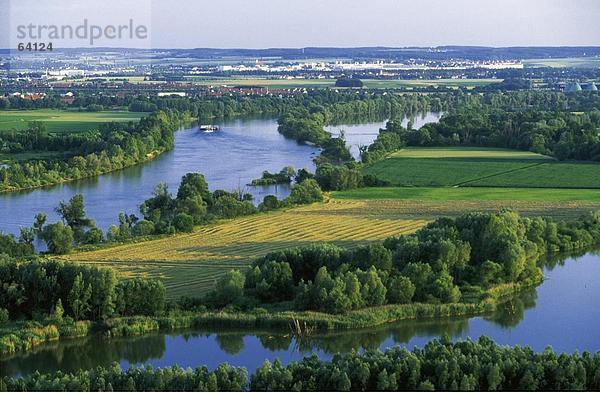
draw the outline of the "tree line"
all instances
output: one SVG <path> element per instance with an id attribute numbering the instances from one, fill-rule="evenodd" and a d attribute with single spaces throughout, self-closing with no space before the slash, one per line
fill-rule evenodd
<path id="1" fill-rule="evenodd" d="M 181 232 L 191 232 L 195 226 L 212 222 L 219 219 L 228 219 L 286 207 L 322 201 L 323 195 L 318 183 L 309 176 L 304 169 L 295 176 L 297 183 L 293 185 L 289 196 L 282 200 L 273 195 L 269 195 L 256 207 L 252 202 L 252 195 L 241 191 L 210 190 L 204 176 L 199 173 L 189 173 L 183 176 L 175 197 L 164 182 L 156 186 L 151 197 L 144 201 L 139 207 L 140 217 L 134 214 L 118 213 L 118 225 L 111 225 L 105 234 L 95 224 L 94 220 L 86 216 L 84 199 L 81 194 L 74 195 L 68 202 L 61 201 L 56 210 L 62 220 L 48 224 L 46 213 L 37 213 L 32 227 L 22 227 L 18 238 L 0 232 L 0 252 L 10 256 L 22 258 L 35 255 L 34 242 L 36 237 L 45 242 L 49 253 L 54 254 L 66 254 L 76 245 L 94 245 L 106 242 L 125 241 L 134 237 L 140 237 Z"/>
<path id="2" fill-rule="evenodd" d="M 1 308 L 7 311 L 10 320 L 48 318 L 58 318 L 57 323 L 68 317 L 74 320 L 92 320 L 96 321 L 118 316 L 145 315 L 158 315 L 165 309 L 165 288 L 160 280 L 137 278 L 122 280 L 117 279 L 115 272 L 111 269 L 52 260 L 34 259 L 27 262 L 20 262 L 3 254 L 0 258 L 0 274 L 2 284 L 0 288 L 0 300 Z"/>
<path id="3" fill-rule="evenodd" d="M 513 148 L 553 156 L 561 160 L 600 161 L 600 96 L 596 93 L 577 95 L 550 93 L 527 94 L 514 93 L 512 94 L 492 94 L 480 96 L 471 96 L 467 104 L 454 107 L 443 116 L 438 123 L 430 123 L 417 130 L 408 130 L 401 127 L 398 121 L 390 121 L 363 158 L 364 162 L 369 163 L 379 158 L 388 151 L 396 150 L 405 145 L 414 146 L 436 146 L 459 145 Z"/>
<path id="4" fill-rule="evenodd" d="M 334 356 L 330 361 L 320 360 L 316 354 L 285 366 L 277 359 L 273 363 L 266 361 L 248 377 L 246 369 L 222 364 L 211 372 L 205 367 L 183 369 L 177 366 L 162 368 L 133 368 L 123 371 L 118 364 L 70 373 L 34 374 L 28 377 L 5 377 L 0 380 L 0 389 L 11 391 L 246 391 L 457 391 L 594 391 L 600 389 L 600 353 L 557 354 L 550 348 L 538 353 L 527 347 L 516 347 L 501 346 L 486 337 L 452 343 L 446 336 L 411 351 L 398 347 L 381 352 L 352 353 Z"/>
<path id="5" fill-rule="evenodd" d="M 59 152 L 73 152 L 73 156 L 65 160 L 61 159 L 30 160 L 24 163 L 12 162 L 7 166 L 0 168 L 0 192 L 50 185 L 72 180 L 85 178 L 120 169 L 145 161 L 162 152 L 172 149 L 174 144 L 174 131 L 190 118 L 188 113 L 168 110 L 158 112 L 143 118 L 137 123 L 122 124 L 118 123 L 108 123 L 95 132 L 84 133 L 77 136 L 61 136 L 49 135 L 40 124 L 33 124 L 28 132 L 7 132 L 0 134 L 0 142 L 10 146 L 29 147 L 44 150 L 55 147 Z"/>
<path id="6" fill-rule="evenodd" d="M 556 157 L 560 160 L 600 161 L 600 97 L 597 93 L 577 94 L 567 94 L 556 92 L 511 92 L 513 93 L 458 94 L 438 123 L 429 123 L 418 129 L 413 129 L 410 123 L 406 127 L 402 126 L 402 116 L 390 116 L 385 128 L 381 129 L 376 139 L 368 146 L 360 147 L 361 164 L 343 159 L 322 163 L 317 167 L 316 178 L 323 190 L 345 190 L 362 187 L 390 185 L 385 181 L 362 173 L 363 166 L 372 164 L 407 146 L 476 146 L 509 148 L 528 151 Z"/>
<path id="7" fill-rule="evenodd" d="M 412 234 L 388 238 L 381 244 L 373 244 L 347 249 L 328 244 L 288 249 L 270 253 L 256 260 L 245 274 L 235 270 L 228 273 L 219 281 L 214 292 L 208 295 L 203 303 L 216 308 L 231 306 L 247 309 L 263 304 L 286 302 L 295 310 L 312 310 L 338 314 L 367 307 L 391 304 L 424 303 L 435 304 L 480 302 L 486 300 L 493 288 L 507 288 L 511 291 L 540 284 L 543 274 L 537 262 L 541 256 L 547 253 L 576 250 L 592 246 L 600 241 L 600 211 L 573 222 L 556 222 L 549 218 L 525 218 L 512 211 L 502 211 L 497 213 L 471 213 L 455 218 L 440 218 Z"/>

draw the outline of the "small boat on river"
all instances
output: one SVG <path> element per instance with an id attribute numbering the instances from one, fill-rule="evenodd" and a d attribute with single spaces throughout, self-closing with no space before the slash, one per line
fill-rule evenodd
<path id="1" fill-rule="evenodd" d="M 200 125 L 199 129 L 203 132 L 207 133 L 211 133 L 219 130 L 219 126 L 217 125 Z"/>

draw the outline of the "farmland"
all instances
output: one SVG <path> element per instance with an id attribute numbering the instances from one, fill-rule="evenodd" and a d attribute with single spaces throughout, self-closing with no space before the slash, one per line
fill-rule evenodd
<path id="1" fill-rule="evenodd" d="M 44 123 L 47 130 L 53 133 L 60 133 L 79 132 L 91 130 L 97 128 L 100 124 L 110 122 L 119 122 L 136 121 L 147 114 L 145 113 L 119 111 L 89 112 L 67 111 L 43 109 L 37 109 L 35 110 L 18 110 L 0 111 L 0 131 L 15 130 L 22 130 L 28 127 L 29 122 L 39 121 Z"/>
<path id="2" fill-rule="evenodd" d="M 365 188 L 333 193 L 335 199 L 350 200 L 381 199 L 421 200 L 438 201 L 513 201 L 536 202 L 555 202 L 559 203 L 576 202 L 596 204 L 600 204 L 600 190 L 586 189 L 558 189 L 536 188 L 508 188 L 472 187 L 378 187 L 376 188 Z"/>
<path id="3" fill-rule="evenodd" d="M 498 149 L 470 148 L 407 148 L 393 154 L 389 157 L 365 169 L 365 173 L 370 174 L 387 181 L 394 186 L 439 187 L 450 186 L 507 187 L 578 188 L 600 188 L 600 165 L 595 163 L 571 162 L 559 162 L 549 157 L 528 152 Z"/>
<path id="4" fill-rule="evenodd" d="M 596 57 L 569 57 L 567 58 L 537 59 L 527 59 L 523 60 L 523 64 L 527 67 L 542 67 L 565 68 L 592 68 L 597 67 L 600 63 L 600 58 Z"/>
<path id="5" fill-rule="evenodd" d="M 232 220 L 201 228 L 190 234 L 183 234 L 156 240 L 127 244 L 74 254 L 66 257 L 70 260 L 114 267 L 123 276 L 139 275 L 163 278 L 170 298 L 186 295 L 192 296 L 206 293 L 220 276 L 230 269 L 244 269 L 257 257 L 275 250 L 306 245 L 315 242 L 328 242 L 350 247 L 367 242 L 382 240 L 390 236 L 415 231 L 427 222 L 423 219 L 404 220 L 392 209 L 381 208 L 359 201 L 330 201 L 329 203 L 313 205 L 294 209 Z"/>

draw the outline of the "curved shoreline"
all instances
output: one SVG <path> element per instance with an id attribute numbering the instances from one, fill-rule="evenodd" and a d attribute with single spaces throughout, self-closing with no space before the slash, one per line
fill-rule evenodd
<path id="1" fill-rule="evenodd" d="M 343 314 L 331 314 L 309 311 L 283 311 L 271 313 L 263 309 L 247 312 L 228 312 L 222 311 L 160 316 L 139 316 L 115 318 L 100 322 L 84 321 L 65 323 L 51 323 L 46 325 L 33 321 L 19 322 L 8 328 L 0 329 L 0 357 L 6 357 L 19 353 L 26 353 L 43 344 L 66 339 L 82 338 L 94 334 L 100 334 L 109 337 L 128 337 L 141 336 L 158 332 L 169 332 L 183 329 L 206 328 L 262 328 L 285 329 L 298 336 L 309 335 L 313 332 L 327 332 L 370 328 L 404 320 L 424 320 L 444 317 L 473 317 L 492 313 L 500 305 L 530 286 L 524 286 L 519 283 L 494 287 L 486 292 L 486 298 L 478 303 L 457 303 L 435 304 L 420 303 L 388 305 L 361 309 Z M 296 321 L 303 326 L 310 328 L 310 332 L 294 332 L 291 327 Z"/>

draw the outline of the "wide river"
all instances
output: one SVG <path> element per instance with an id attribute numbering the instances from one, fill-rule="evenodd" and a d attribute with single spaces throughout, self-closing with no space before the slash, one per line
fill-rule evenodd
<path id="1" fill-rule="evenodd" d="M 299 144 L 293 140 L 287 139 L 278 133 L 276 119 L 241 119 L 219 122 L 220 130 L 213 133 L 202 133 L 196 127 L 176 132 L 174 149 L 161 155 L 153 161 L 97 177 L 29 191 L 0 194 L 0 231 L 17 234 L 20 226 L 31 226 L 37 212 L 47 212 L 50 222 L 59 219 L 54 210 L 61 200 L 67 200 L 77 193 L 83 194 L 88 216 L 94 219 L 98 227 L 104 230 L 116 223 L 119 211 L 138 214 L 139 204 L 150 196 L 155 185 L 161 182 L 167 183 L 171 192 L 176 193 L 181 177 L 188 172 L 200 172 L 204 174 L 212 190 L 221 189 L 232 191 L 241 188 L 253 194 L 257 204 L 268 194 L 275 194 L 281 199 L 289 194 L 290 187 L 286 185 L 262 187 L 245 187 L 251 180 L 260 177 L 263 171 L 277 172 L 287 165 L 292 165 L 295 169 L 306 168 L 314 171 L 313 158 L 320 153 L 317 148 Z M 327 128 L 335 135 L 340 129 L 344 129 L 347 142 L 354 154 L 358 155 L 358 145 L 369 145 L 376 137 L 379 129 L 385 126 L 385 121 L 353 125 L 340 125 Z M 426 123 L 437 121 L 440 115 L 434 113 L 426 113 L 413 119 L 415 129 Z"/>
<path id="2" fill-rule="evenodd" d="M 35 371 L 48 372 L 59 370 L 68 371 L 93 368 L 99 365 L 107 366 L 118 361 L 123 368 L 142 365 L 195 367 L 206 365 L 211 369 L 224 362 L 253 371 L 264 361 L 279 358 L 284 364 L 301 359 L 313 353 L 324 359 L 329 359 L 336 353 L 358 350 L 381 350 L 398 345 L 407 347 L 422 346 L 433 338 L 448 334 L 454 339 L 475 338 L 486 335 L 501 344 L 528 345 L 538 352 L 550 346 L 558 352 L 600 351 L 600 308 L 597 303 L 600 298 L 600 254 L 589 253 L 584 256 L 546 263 L 544 269 L 546 279 L 542 285 L 523 294 L 518 298 L 508 303 L 494 314 L 484 317 L 443 319 L 401 322 L 370 329 L 318 335 L 298 341 L 284 331 L 201 330 L 152 335 L 136 338 L 109 339 L 100 337 L 62 341 L 38 347 L 35 351 L 0 359 L 0 375 L 28 375 Z"/>

